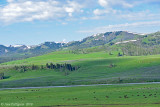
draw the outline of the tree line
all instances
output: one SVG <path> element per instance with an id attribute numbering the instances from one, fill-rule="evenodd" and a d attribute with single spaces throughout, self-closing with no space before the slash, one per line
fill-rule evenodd
<path id="1" fill-rule="evenodd" d="M 38 70 L 49 69 L 54 70 L 67 71 L 65 70 L 71 71 L 75 71 L 79 69 L 81 67 L 77 66 L 74 66 L 70 64 L 64 63 L 66 64 L 60 64 L 46 63 L 46 65 L 34 65 L 34 64 L 30 66 L 25 65 L 19 66 L 15 66 L 14 69 L 18 71 L 23 72 L 34 70 Z"/>

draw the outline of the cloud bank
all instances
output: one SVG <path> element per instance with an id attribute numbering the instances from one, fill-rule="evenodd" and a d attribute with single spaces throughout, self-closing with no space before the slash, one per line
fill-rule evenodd
<path id="1" fill-rule="evenodd" d="M 146 7 L 144 6 L 146 5 L 157 8 L 155 6 L 155 5 L 159 5 L 160 1 L 158 0 L 107 0 L 6 0 L 6 4 L 2 6 L 1 4 L 0 7 L 0 13 L 1 17 L 0 18 L 0 22 L 7 23 L 24 22 L 28 21 L 43 20 L 70 20 L 74 19 L 81 20 L 91 20 L 104 19 L 108 20 L 109 18 L 107 17 L 114 17 L 110 19 L 112 19 L 116 20 L 120 19 L 131 20 L 143 20 L 147 18 L 149 20 L 159 20 L 158 16 L 160 16 L 159 12 L 160 8 L 156 10 L 158 10 L 158 12 L 154 12 Z"/>
<path id="2" fill-rule="evenodd" d="M 7 0 L 8 3 L 4 6 L 0 8 L 0 13 L 1 15 L 0 20 L 6 23 L 15 22 L 33 21 L 34 20 L 49 20 L 47 19 L 55 20 L 53 19 L 60 20 L 61 18 L 65 18 L 72 17 L 72 14 L 76 12 L 81 12 L 82 10 L 80 9 L 84 7 L 82 5 L 77 3 L 78 2 L 71 1 L 67 1 L 64 3 L 58 2 L 60 1 L 52 0 L 33 0 L 35 1 L 27 0 Z"/>

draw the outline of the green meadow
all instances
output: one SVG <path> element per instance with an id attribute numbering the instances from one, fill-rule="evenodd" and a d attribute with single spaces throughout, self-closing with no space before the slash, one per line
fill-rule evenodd
<path id="1" fill-rule="evenodd" d="M 3 90 L 0 91 L 0 99 L 1 105 L 13 105 L 10 107 L 17 107 L 16 103 L 17 104 L 26 106 L 26 105 L 34 107 L 59 107 L 57 106 L 64 107 L 70 107 L 74 106 L 82 107 L 80 106 L 87 107 L 106 107 L 110 106 L 115 107 L 113 106 L 122 107 L 136 107 L 134 106 L 141 107 L 151 107 L 151 106 L 155 107 L 159 107 L 160 105 L 160 84 L 142 84 L 140 85 L 122 85 L 102 86 L 95 86 L 75 87 L 71 87 L 51 88 L 31 89 L 27 89 Z"/>
<path id="2" fill-rule="evenodd" d="M 120 83 L 126 83 L 147 82 L 153 82 L 160 81 L 160 74 L 159 70 L 160 66 L 160 55 L 142 56 L 117 56 L 118 52 L 112 52 L 112 55 L 108 55 L 110 54 L 106 52 L 98 52 L 86 54 L 75 54 L 71 53 L 68 51 L 61 51 L 57 52 L 54 52 L 49 54 L 36 57 L 30 58 L 23 60 L 19 60 L 1 64 L 1 68 L 0 72 L 4 72 L 5 76 L 5 79 L 1 80 L 0 83 L 0 87 L 19 87 L 40 86 L 56 86 L 61 85 L 94 84 L 99 84 Z M 51 63 L 49 62 L 56 63 L 54 64 L 59 63 L 63 64 L 65 63 L 69 63 L 75 66 L 79 66 L 80 68 L 78 70 L 74 71 L 65 71 L 69 73 L 65 76 L 65 72 L 58 70 L 44 69 L 36 70 L 32 70 L 24 72 L 23 73 L 16 70 L 12 68 L 16 65 L 18 66 L 23 65 L 44 65 L 44 67 L 46 63 Z M 115 65 L 111 67 L 110 68 L 111 65 Z"/>

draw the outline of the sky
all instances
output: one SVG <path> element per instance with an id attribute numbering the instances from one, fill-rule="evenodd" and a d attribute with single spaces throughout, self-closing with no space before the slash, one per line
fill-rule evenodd
<path id="1" fill-rule="evenodd" d="M 127 31 L 141 33 L 150 33 L 155 32 L 160 30 L 160 0 L 0 0 L 0 44 L 7 45 L 23 44 L 28 45 L 36 45 L 48 41 L 54 41 L 56 42 L 80 40 L 86 37 L 94 34 L 107 32 L 114 31 Z"/>

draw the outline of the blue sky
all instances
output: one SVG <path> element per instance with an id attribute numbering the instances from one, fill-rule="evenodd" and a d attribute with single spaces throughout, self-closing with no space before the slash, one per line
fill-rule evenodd
<path id="1" fill-rule="evenodd" d="M 60 42 L 64 40 L 67 41 L 79 40 L 84 38 L 93 34 L 106 32 L 111 31 L 121 31 L 119 30 L 141 33 L 148 33 L 155 32 L 160 30 L 160 0 L 0 0 L 0 44 L 9 45 L 19 44 L 34 45 L 42 43 L 46 41 L 53 41 Z"/>

